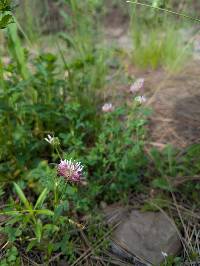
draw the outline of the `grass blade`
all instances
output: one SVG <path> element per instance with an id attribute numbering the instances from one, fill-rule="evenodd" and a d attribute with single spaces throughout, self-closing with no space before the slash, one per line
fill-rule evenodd
<path id="1" fill-rule="evenodd" d="M 54 212 L 50 210 L 46 209 L 41 209 L 43 210 L 36 210 L 36 214 L 46 215 L 49 216 L 53 216 L 54 214 Z"/>
<path id="2" fill-rule="evenodd" d="M 14 183 L 14 186 L 17 193 L 21 201 L 22 203 L 23 201 L 23 203 L 28 210 L 32 210 L 31 204 L 29 202 L 25 195 L 21 189 L 18 184 Z"/>
<path id="3" fill-rule="evenodd" d="M 163 8 L 158 7 L 143 3 L 139 2 L 127 1 L 125 2 L 129 3 L 142 6 L 152 8 L 156 10 L 157 10 L 165 12 L 175 15 L 183 17 L 197 22 L 200 22 L 200 19 L 199 18 L 195 18 L 183 13 L 181 13 L 171 10 Z"/>
<path id="4" fill-rule="evenodd" d="M 17 28 L 16 24 L 10 24 L 8 27 L 9 45 L 10 50 L 15 60 L 17 61 L 18 67 L 23 78 L 26 79 L 28 78 L 29 74 L 27 67 L 27 65 L 23 48 L 17 32 Z"/>
<path id="5" fill-rule="evenodd" d="M 41 207 L 43 203 L 46 198 L 48 192 L 47 188 L 45 188 L 40 195 L 37 200 L 36 205 L 35 203 L 34 209 L 40 208 Z"/>

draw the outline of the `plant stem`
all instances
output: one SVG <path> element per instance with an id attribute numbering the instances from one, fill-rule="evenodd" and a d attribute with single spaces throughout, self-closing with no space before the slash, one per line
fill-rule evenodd
<path id="1" fill-rule="evenodd" d="M 58 184 L 57 180 L 56 180 L 54 188 L 54 206 L 57 206 L 58 200 L 58 195 L 57 190 Z"/>
<path id="2" fill-rule="evenodd" d="M 56 145 L 55 149 L 60 159 L 62 160 L 62 157 L 59 151 L 57 146 Z"/>
<path id="3" fill-rule="evenodd" d="M 181 13 L 167 9 L 158 7 L 155 7 L 151 5 L 143 3 L 130 1 L 125 1 L 128 3 L 129 3 L 142 6 L 148 7 L 161 11 L 176 15 L 181 16 L 185 18 L 190 19 L 195 21 L 200 22 L 200 19 L 199 18 L 195 18 L 183 13 Z"/>

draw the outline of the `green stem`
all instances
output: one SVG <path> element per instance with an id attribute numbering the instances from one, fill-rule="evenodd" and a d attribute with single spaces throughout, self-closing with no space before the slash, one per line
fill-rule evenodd
<path id="1" fill-rule="evenodd" d="M 3 64 L 1 58 L 0 59 L 0 84 L 2 88 L 5 88 L 5 86 L 3 74 Z"/>
<path id="2" fill-rule="evenodd" d="M 54 188 L 54 206 L 55 208 L 58 204 L 59 199 L 60 201 L 60 197 L 58 197 L 58 188 L 60 184 L 60 179 L 56 178 L 55 177 L 55 181 L 54 185 L 55 183 Z"/>
<path id="3" fill-rule="evenodd" d="M 62 157 L 58 149 L 58 147 L 55 147 L 55 149 L 60 159 L 62 160 Z"/>
<path id="4" fill-rule="evenodd" d="M 54 188 L 54 206 L 57 206 L 58 200 L 58 196 L 57 189 L 58 185 L 57 180 L 56 180 Z"/>
<path id="5" fill-rule="evenodd" d="M 167 9 L 158 7 L 155 7 L 151 5 L 143 3 L 130 1 L 125 1 L 128 3 L 129 3 L 142 6 L 148 7 L 161 11 L 176 15 L 181 16 L 185 18 L 190 19 L 195 21 L 200 22 L 200 19 L 199 18 L 195 18 L 183 13 L 181 13 Z"/>

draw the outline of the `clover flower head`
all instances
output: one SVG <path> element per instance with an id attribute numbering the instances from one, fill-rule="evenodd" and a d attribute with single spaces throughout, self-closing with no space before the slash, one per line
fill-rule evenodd
<path id="1" fill-rule="evenodd" d="M 48 137 L 43 139 L 48 142 L 50 144 L 55 146 L 59 146 L 60 144 L 59 138 L 55 137 L 50 136 L 52 135 L 48 135 L 46 136 Z"/>
<path id="2" fill-rule="evenodd" d="M 141 104 L 146 102 L 147 100 L 145 96 L 137 96 L 136 98 L 135 96 L 135 101 L 139 102 Z"/>
<path id="3" fill-rule="evenodd" d="M 162 254 L 165 259 L 168 255 L 166 252 L 161 251 Z"/>
<path id="4" fill-rule="evenodd" d="M 130 90 L 131 93 L 135 93 L 139 91 L 143 88 L 144 84 L 144 78 L 139 78 L 131 85 Z"/>
<path id="5" fill-rule="evenodd" d="M 68 160 L 60 160 L 62 161 L 58 164 L 57 169 L 59 175 L 64 177 L 66 181 L 67 181 L 74 183 L 79 183 L 82 181 L 83 177 L 83 167 L 80 162 L 73 161 L 72 159 Z"/>
<path id="6" fill-rule="evenodd" d="M 48 134 L 47 137 L 48 138 L 44 138 L 49 144 L 53 144 L 54 140 L 54 136 L 53 138 L 52 136 Z"/>
<path id="7" fill-rule="evenodd" d="M 102 107 L 102 111 L 105 112 L 112 112 L 114 109 L 113 105 L 111 104 L 113 103 L 105 103 Z"/>

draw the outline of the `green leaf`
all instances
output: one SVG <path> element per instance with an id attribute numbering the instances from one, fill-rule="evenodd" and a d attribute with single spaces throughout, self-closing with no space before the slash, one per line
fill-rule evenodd
<path id="1" fill-rule="evenodd" d="M 36 225 L 35 230 L 35 234 L 38 242 L 42 241 L 41 240 L 42 232 L 42 223 L 40 219 L 38 219 Z"/>
<path id="2" fill-rule="evenodd" d="M 45 224 L 43 227 L 44 230 L 50 231 L 54 233 L 54 232 L 59 231 L 59 227 L 53 224 Z"/>
<path id="3" fill-rule="evenodd" d="M 74 48 L 75 47 L 74 40 L 70 37 L 71 36 L 65 33 L 61 32 L 59 35 L 59 37 L 63 39 L 67 44 L 69 47 L 73 47 Z"/>
<path id="4" fill-rule="evenodd" d="M 28 245 L 26 249 L 26 252 L 29 252 L 33 247 L 37 245 L 37 240 L 33 239 L 35 240 L 31 240 L 31 241 Z"/>
<path id="5" fill-rule="evenodd" d="M 8 35 L 9 45 L 10 51 L 14 58 L 14 59 L 17 63 L 22 76 L 24 79 L 28 79 L 29 75 L 29 72 L 27 66 L 26 58 L 23 47 L 21 43 L 21 41 L 18 35 L 18 29 L 16 24 L 10 24 L 8 27 Z"/>
<path id="6" fill-rule="evenodd" d="M 54 212 L 47 209 L 42 209 L 44 210 L 36 210 L 37 214 L 40 214 L 49 216 L 53 216 L 54 214 Z"/>
<path id="7" fill-rule="evenodd" d="M 14 186 L 17 193 L 20 199 L 28 210 L 31 211 L 32 209 L 32 207 L 25 195 L 19 186 L 19 185 L 14 182 Z"/>
<path id="8" fill-rule="evenodd" d="M 0 29 L 2 29 L 6 28 L 8 24 L 13 23 L 13 19 L 12 15 L 8 14 L 6 15 L 4 15 L 0 21 Z"/>
<path id="9" fill-rule="evenodd" d="M 4 211 L 0 212 L 0 214 L 9 215 L 13 215 L 13 216 L 21 214 L 19 211 Z"/>
<path id="10" fill-rule="evenodd" d="M 156 178 L 158 179 L 154 179 L 152 183 L 153 187 L 158 188 L 169 191 L 172 191 L 172 188 L 168 181 L 164 178 Z"/>
<path id="11" fill-rule="evenodd" d="M 11 9 L 11 5 L 10 7 L 11 1 L 12 0 L 0 0 L 0 12 L 10 11 Z"/>
<path id="12" fill-rule="evenodd" d="M 46 187 L 42 192 L 38 198 L 36 203 L 34 209 L 40 208 L 41 207 L 43 203 L 46 198 L 48 191 L 48 190 Z"/>

